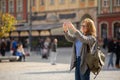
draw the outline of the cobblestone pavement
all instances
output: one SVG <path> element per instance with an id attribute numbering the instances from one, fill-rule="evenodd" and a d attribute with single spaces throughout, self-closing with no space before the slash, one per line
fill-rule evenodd
<path id="1" fill-rule="evenodd" d="M 62 49 L 63 48 L 59 49 L 59 53 L 57 57 L 57 65 L 52 65 L 49 63 L 49 59 L 47 60 L 43 60 L 41 59 L 39 54 L 36 55 L 35 52 L 31 54 L 31 56 L 27 58 L 26 62 L 7 62 L 9 61 L 1 62 L 0 65 L 0 80 L 75 80 L 74 77 L 74 70 L 71 72 L 69 72 L 69 65 L 71 54 L 71 48 L 66 48 Z M 106 63 L 103 69 L 97 77 L 96 80 L 120 80 L 120 69 L 112 68 L 107 69 L 107 64 L 109 57 L 107 54 L 106 59 Z M 95 80 L 93 78 L 94 76 L 91 72 L 91 80 Z M 115 58 L 114 59 L 115 61 Z"/>

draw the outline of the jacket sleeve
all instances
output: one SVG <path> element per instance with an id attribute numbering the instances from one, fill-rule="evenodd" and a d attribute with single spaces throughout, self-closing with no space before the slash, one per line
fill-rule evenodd
<path id="1" fill-rule="evenodd" d="M 69 33 L 71 32 L 68 31 L 64 33 L 65 35 L 65 37 L 68 41 L 73 42 L 75 41 L 76 37 L 73 35 Z"/>
<path id="2" fill-rule="evenodd" d="M 80 40 L 81 42 L 89 44 L 93 44 L 96 40 L 95 37 L 91 36 L 87 36 L 83 35 L 80 31 L 77 30 L 75 33 L 76 38 Z"/>

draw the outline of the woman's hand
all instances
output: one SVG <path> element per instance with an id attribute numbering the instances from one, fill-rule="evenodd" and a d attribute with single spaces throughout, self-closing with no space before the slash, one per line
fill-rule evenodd
<path id="1" fill-rule="evenodd" d="M 64 32 L 67 32 L 68 30 L 68 26 L 66 22 L 64 23 L 63 24 L 63 28 Z"/>
<path id="2" fill-rule="evenodd" d="M 67 23 L 67 24 L 69 28 L 70 29 L 74 32 L 78 31 L 77 30 L 74 25 L 70 22 Z"/>
<path id="3" fill-rule="evenodd" d="M 72 30 L 74 32 L 78 31 L 77 30 L 71 22 L 66 22 L 63 24 L 63 28 L 64 32 L 67 32 L 68 30 L 68 28 Z"/>

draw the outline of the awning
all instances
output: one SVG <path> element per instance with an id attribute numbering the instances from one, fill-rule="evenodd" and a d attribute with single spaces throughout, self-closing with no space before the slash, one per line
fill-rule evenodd
<path id="1" fill-rule="evenodd" d="M 29 36 L 29 33 L 26 31 L 24 31 L 20 33 L 20 36 Z"/>
<path id="2" fill-rule="evenodd" d="M 50 29 L 62 27 L 62 24 L 42 24 L 40 25 L 32 25 L 32 30 L 49 30 Z M 30 28 L 30 26 L 20 26 L 22 27 L 18 27 L 17 26 L 16 31 L 28 31 Z"/>
<path id="3" fill-rule="evenodd" d="M 39 32 L 37 31 L 32 31 L 32 36 L 39 36 Z"/>
<path id="4" fill-rule="evenodd" d="M 46 36 L 50 35 L 50 32 L 48 31 L 41 31 L 40 34 L 42 36 Z"/>
<path id="5" fill-rule="evenodd" d="M 12 36 L 19 36 L 18 32 L 13 32 L 9 35 Z"/>

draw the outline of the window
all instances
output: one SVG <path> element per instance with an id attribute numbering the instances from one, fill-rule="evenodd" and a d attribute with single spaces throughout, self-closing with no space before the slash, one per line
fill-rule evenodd
<path id="1" fill-rule="evenodd" d="M 31 5 L 34 6 L 35 6 L 35 4 L 36 0 L 31 0 Z"/>
<path id="2" fill-rule="evenodd" d="M 75 3 L 76 0 L 71 0 L 71 3 Z"/>
<path id="3" fill-rule="evenodd" d="M 74 18 L 76 17 L 76 14 L 75 13 L 71 13 L 69 14 L 59 14 L 59 18 L 61 19 L 65 19 Z"/>
<path id="4" fill-rule="evenodd" d="M 22 12 L 23 10 L 23 0 L 17 0 L 17 12 Z"/>
<path id="5" fill-rule="evenodd" d="M 54 5 L 54 0 L 50 0 L 50 5 Z"/>
<path id="6" fill-rule="evenodd" d="M 85 0 L 80 0 L 81 2 L 85 2 Z"/>
<path id="7" fill-rule="evenodd" d="M 101 38 L 103 38 L 107 37 L 107 24 L 103 23 L 102 25 L 101 23 Z"/>
<path id="8" fill-rule="evenodd" d="M 64 4 L 64 0 L 59 0 L 60 5 L 61 4 Z"/>
<path id="9" fill-rule="evenodd" d="M 14 0 L 9 0 L 9 12 L 12 13 L 14 12 Z"/>
<path id="10" fill-rule="evenodd" d="M 108 5 L 108 0 L 103 0 L 103 7 L 107 7 Z"/>
<path id="11" fill-rule="evenodd" d="M 45 5 L 44 0 L 40 0 L 40 5 L 44 5 L 44 3 Z"/>
<path id="12" fill-rule="evenodd" d="M 7 1 L 3 0 L 1 2 L 1 9 L 4 14 L 6 11 L 6 2 Z"/>
<path id="13" fill-rule="evenodd" d="M 22 14 L 17 14 L 16 20 L 17 19 L 18 20 L 22 20 Z"/>
<path id="14" fill-rule="evenodd" d="M 115 22 L 117 23 L 114 23 L 114 33 L 113 31 L 114 35 L 114 38 L 120 39 L 120 23 L 119 22 Z"/>
<path id="15" fill-rule="evenodd" d="M 115 1 L 114 4 L 116 6 L 120 6 L 120 0 L 113 0 Z"/>

